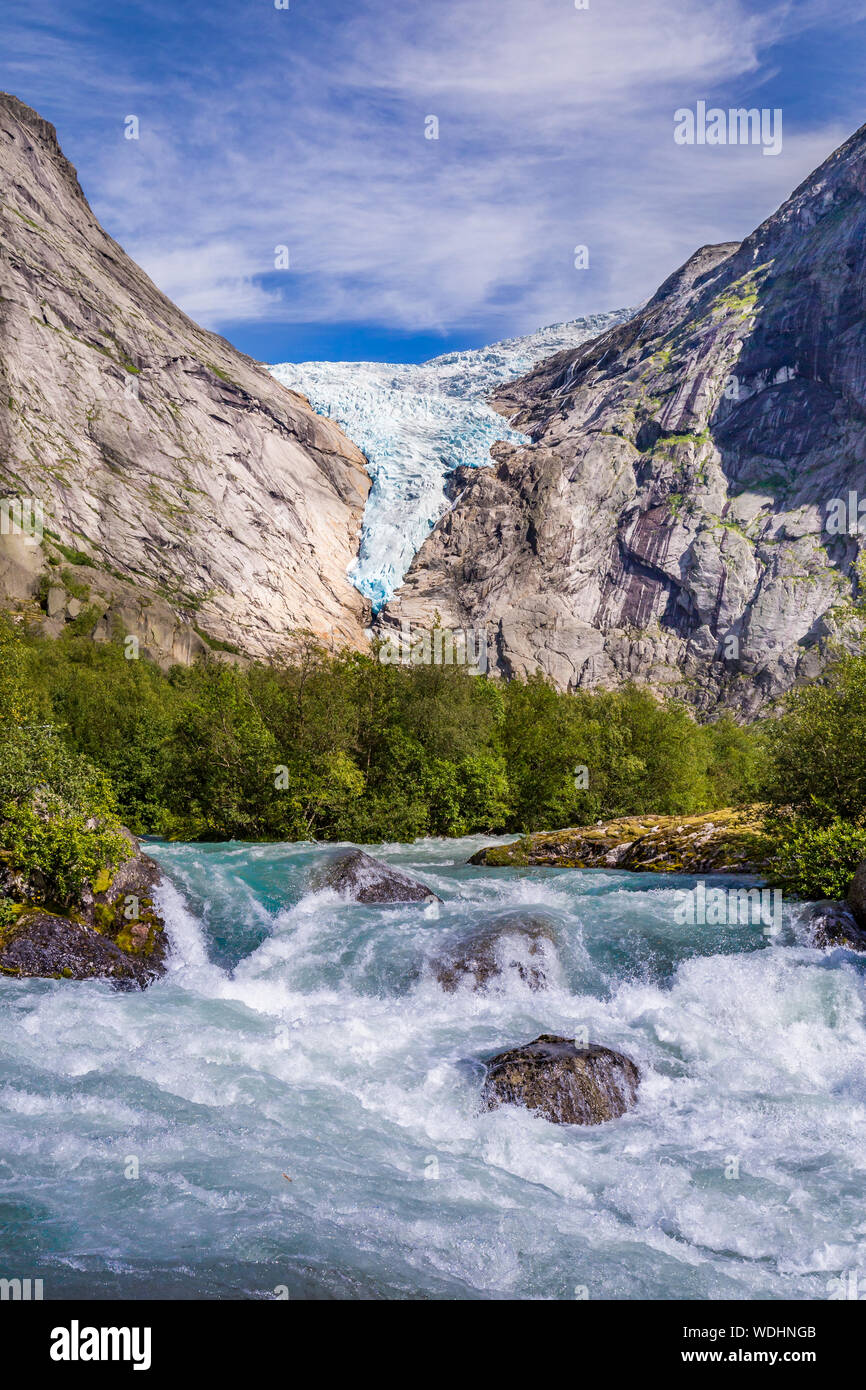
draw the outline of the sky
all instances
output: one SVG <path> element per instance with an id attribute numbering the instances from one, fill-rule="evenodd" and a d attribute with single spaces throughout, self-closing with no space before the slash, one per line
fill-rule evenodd
<path id="1" fill-rule="evenodd" d="M 866 67 L 866 17 L 860 0 L 346 0 L 3 0 L 0 9 L 0 84 L 51 120 L 101 223 L 188 314 L 261 360 L 415 360 L 532 331 L 543 325 L 641 302 L 701 244 L 741 239 L 773 211 L 803 178 L 865 120 L 862 73 Z M 677 144 L 674 113 L 700 103 L 782 111 L 783 141 L 777 156 L 753 144 Z"/>

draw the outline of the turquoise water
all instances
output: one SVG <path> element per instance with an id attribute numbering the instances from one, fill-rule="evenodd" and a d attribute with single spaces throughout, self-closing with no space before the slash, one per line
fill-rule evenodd
<path id="1" fill-rule="evenodd" d="M 235 1298 L 469 1298 L 572 1299 L 585 1288 L 590 1298 L 826 1298 L 838 1274 L 863 1269 L 866 1089 L 863 961 L 845 950 L 822 954 L 803 945 L 795 911 L 772 942 L 756 927 L 678 926 L 677 891 L 696 880 L 602 871 L 480 869 L 465 864 L 481 839 L 386 846 L 376 853 L 428 882 L 444 901 L 431 907 L 365 908 L 307 891 L 308 874 L 329 850 L 311 845 L 153 845 L 170 881 L 162 891 L 174 947 L 169 976 L 144 993 L 118 994 L 102 983 L 0 980 L 0 1276 L 43 1278 L 46 1296 Z M 584 1026 L 593 1040 L 627 1052 L 644 1072 L 638 1107 L 620 1121 L 590 1129 L 559 1127 L 517 1108 L 480 1112 L 481 1057 L 548 1031 L 572 1035 Z M 428 965 L 442 945 L 506 909 L 544 914 L 555 931 L 547 990 L 532 992 L 514 973 L 486 994 L 442 991 Z"/>

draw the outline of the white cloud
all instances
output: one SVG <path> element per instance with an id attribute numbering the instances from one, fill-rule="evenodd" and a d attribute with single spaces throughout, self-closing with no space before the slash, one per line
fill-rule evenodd
<path id="1" fill-rule="evenodd" d="M 848 0 L 777 4 L 757 13 L 741 0 L 591 0 L 590 11 L 577 11 L 570 0 L 391 0 L 333 25 L 318 10 L 302 44 L 273 42 L 273 60 L 262 58 L 262 6 L 240 7 L 235 25 L 209 35 L 196 76 L 147 88 L 131 83 L 143 127 L 140 142 L 110 139 L 90 147 L 83 182 L 104 222 L 161 286 L 198 320 L 215 329 L 241 320 L 376 324 L 409 331 L 487 332 L 491 337 L 642 299 L 701 243 L 745 236 L 848 132 L 843 126 L 786 129 L 783 153 L 768 160 L 755 148 L 682 148 L 673 144 L 673 111 L 700 98 L 751 105 L 766 78 L 766 46 L 831 12 L 839 24 L 849 13 Z M 220 86 L 219 43 L 230 43 L 238 62 Z M 275 245 L 290 246 L 292 270 L 273 275 Z M 590 271 L 574 270 L 573 247 L 590 245 Z M 439 141 L 424 140 L 424 118 L 433 113 L 441 120 Z M 62 46 L 50 60 L 63 67 Z"/>

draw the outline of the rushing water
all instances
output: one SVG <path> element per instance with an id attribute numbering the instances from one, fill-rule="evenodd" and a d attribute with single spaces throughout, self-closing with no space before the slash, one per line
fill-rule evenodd
<path id="1" fill-rule="evenodd" d="M 675 892 L 695 880 L 609 872 L 486 870 L 465 865 L 479 839 L 385 846 L 380 855 L 429 882 L 445 901 L 432 907 L 364 908 L 306 890 L 309 870 L 328 852 L 317 846 L 159 845 L 152 848 L 172 881 L 162 891 L 174 945 L 170 975 L 144 993 L 120 994 L 101 983 L 0 980 L 0 1276 L 43 1278 L 46 1297 L 214 1297 L 417 1298 L 608 1298 L 827 1298 L 838 1274 L 863 1271 L 866 1089 L 863 961 L 847 951 L 820 953 L 800 943 L 794 914 L 772 942 L 757 927 L 677 926 Z M 479 1058 L 547 1031 L 572 1035 L 583 1025 L 592 1039 L 629 1053 L 644 1072 L 638 1107 L 620 1121 L 588 1129 L 556 1126 L 517 1107 L 481 1112 Z M 546 915 L 558 938 L 549 989 L 533 992 L 514 975 L 486 993 L 442 991 L 428 965 L 445 942 L 507 909 Z"/>

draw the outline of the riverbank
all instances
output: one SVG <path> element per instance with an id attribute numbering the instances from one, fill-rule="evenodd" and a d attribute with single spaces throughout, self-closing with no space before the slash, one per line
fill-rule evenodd
<path id="1" fill-rule="evenodd" d="M 760 808 L 730 808 L 701 815 L 683 816 L 628 816 L 581 827 L 526 835 L 510 844 L 492 846 L 478 851 L 470 861 L 474 865 L 490 867 L 538 867 L 627 869 L 638 872 L 707 874 L 733 873 L 762 877 L 768 870 L 772 846 L 762 827 Z"/>

